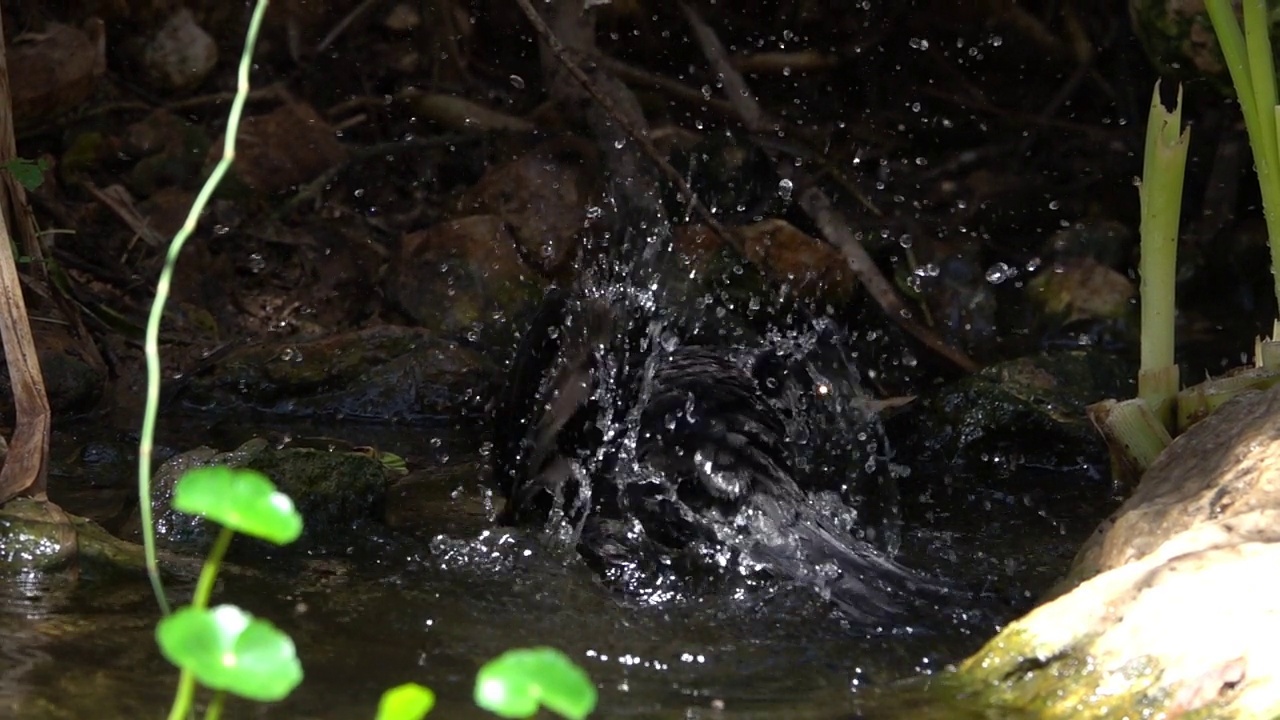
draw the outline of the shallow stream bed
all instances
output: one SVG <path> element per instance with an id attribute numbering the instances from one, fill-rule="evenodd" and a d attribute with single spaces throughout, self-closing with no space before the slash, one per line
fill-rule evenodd
<path id="1" fill-rule="evenodd" d="M 243 572 L 226 575 L 214 601 L 234 602 L 273 620 L 294 637 L 307 674 L 303 684 L 286 703 L 265 707 L 230 704 L 228 717 L 327 718 L 371 717 L 381 690 L 409 680 L 433 686 L 441 699 L 434 716 L 452 718 L 488 717 L 470 705 L 471 682 L 480 663 L 511 647 L 547 644 L 561 648 L 587 669 L 601 689 L 599 718 L 832 718 L 853 716 L 865 688 L 937 671 L 976 649 L 988 637 L 968 627 L 921 632 L 905 627 L 873 638 L 847 626 L 812 590 L 782 591 L 765 598 L 702 597 L 649 605 L 620 599 L 600 586 L 585 568 L 466 511 L 483 502 L 479 483 L 465 483 L 442 508 L 441 533 L 395 534 L 369 538 L 347 556 L 253 563 Z M 0 716 L 26 719 L 162 717 L 175 686 L 176 674 L 155 649 L 152 633 L 158 614 L 146 580 L 82 578 L 68 575 L 23 577 L 0 585 Z M 1054 580 L 1104 510 L 1071 495 L 1097 481 L 1060 473 L 1027 485 L 1062 488 L 1061 492 L 1013 496 L 981 489 L 980 478 L 953 478 L 956 499 L 913 497 L 908 482 L 903 560 L 979 588 L 996 608 L 983 611 L 1011 618 Z M 415 467 L 449 456 L 445 464 L 475 462 L 464 433 L 423 443 L 425 431 L 359 426 L 345 429 L 344 436 L 409 456 Z M 54 477 L 52 487 L 83 504 L 94 490 L 114 485 L 100 475 L 109 465 Z M 101 430 L 85 428 L 59 434 L 55 455 L 74 466 Z M 180 601 L 192 588 L 170 587 Z M 112 472 L 127 472 L 132 460 L 124 459 Z"/>

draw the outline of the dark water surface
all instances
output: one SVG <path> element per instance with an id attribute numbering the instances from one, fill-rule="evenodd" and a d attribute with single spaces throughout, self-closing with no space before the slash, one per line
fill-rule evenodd
<path id="1" fill-rule="evenodd" d="M 469 703 L 474 673 L 482 662 L 511 647 L 547 644 L 561 648 L 587 669 L 602 691 L 598 718 L 830 718 L 851 716 L 861 688 L 936 670 L 976 649 L 986 637 L 970 628 L 924 632 L 904 627 L 874 638 L 850 629 L 810 590 L 780 591 L 766 597 L 700 597 L 653 605 L 624 601 L 603 589 L 581 565 L 462 511 L 477 502 L 480 483 L 464 483 L 454 495 L 459 511 L 440 520 L 443 531 L 369 539 L 347 557 L 264 564 L 224 577 L 214 602 L 234 602 L 277 623 L 295 638 L 307 677 L 291 699 L 274 707 L 230 703 L 228 718 L 371 718 L 382 689 L 410 680 L 431 686 L 440 696 L 435 718 L 487 717 Z M 0 584 L 0 718 L 136 718 L 165 716 L 177 676 L 155 648 L 152 632 L 158 613 L 144 578 L 111 581 L 67 575 L 15 577 Z M 1002 597 L 1024 605 L 1065 568 L 1076 545 L 1093 527 L 1098 509 L 1070 498 L 1078 479 L 1061 473 L 1051 480 L 1063 489 L 1050 502 L 1034 494 L 1017 496 L 978 490 L 974 479 L 959 479 L 960 506 L 915 498 L 908 506 L 903 562 L 943 573 Z M 420 466 L 448 455 L 448 463 L 475 461 L 474 433 L 440 434 L 440 443 L 423 442 L 422 429 L 347 427 L 342 437 L 408 455 Z M 79 464 L 76 476 L 55 475 L 53 491 L 112 485 L 99 471 Z M 56 453 L 74 465 L 97 430 L 60 433 Z M 170 587 L 180 601 L 192 588 Z"/>

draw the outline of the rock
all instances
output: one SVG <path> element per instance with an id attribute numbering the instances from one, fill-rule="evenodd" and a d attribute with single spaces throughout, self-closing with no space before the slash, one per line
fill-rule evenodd
<path id="1" fill-rule="evenodd" d="M 415 530 L 434 535 L 445 534 L 456 537 L 477 533 L 491 525 L 492 507 L 492 489 L 485 485 L 486 471 L 482 464 L 477 462 L 464 462 L 412 472 L 396 481 L 387 491 L 384 520 L 387 525 L 398 530 Z"/>
<path id="2" fill-rule="evenodd" d="M 53 22 L 41 32 L 18 36 L 8 48 L 9 88 L 15 122 L 19 128 L 29 127 L 78 107 L 92 94 L 98 80 L 106 71 L 106 41 L 104 24 L 99 20 L 89 20 L 84 30 Z"/>
<path id="3" fill-rule="evenodd" d="M 83 356 L 79 344 L 70 335 L 65 326 L 39 323 L 32 327 L 46 392 L 52 411 L 60 417 L 90 411 L 103 396 L 107 381 L 105 373 Z M 0 373 L 0 413 L 5 417 L 13 417 L 13 396 L 8 373 Z"/>
<path id="4" fill-rule="evenodd" d="M 1008 335 L 1002 338 L 996 320 L 999 303 L 996 294 L 997 281 L 1004 282 L 1017 271 L 1000 264 L 984 267 L 982 251 L 967 241 L 954 242 L 931 238 L 913 239 L 912 247 L 917 265 L 903 280 L 918 304 L 922 305 L 934 326 L 946 341 L 976 358 L 989 359 L 1007 357 L 1008 349 L 1001 353 L 1000 340 L 1009 341 Z"/>
<path id="5" fill-rule="evenodd" d="M 664 275 L 671 301 L 678 313 L 709 321 L 714 315 L 717 323 L 727 325 L 720 332 L 722 341 L 733 344 L 735 332 L 724 332 L 736 325 L 762 330 L 787 325 L 796 299 L 810 304 L 838 306 L 851 295 L 854 286 L 850 275 L 843 275 L 823 262 L 834 260 L 841 269 L 845 264 L 838 255 L 823 255 L 833 249 L 799 231 L 784 221 L 770 220 L 735 230 L 743 247 L 741 253 L 705 225 L 678 225 L 673 230 L 672 246 L 673 266 Z"/>
<path id="6" fill-rule="evenodd" d="M 784 285 L 801 297 L 820 300 L 834 307 L 839 307 L 852 300 L 857 286 L 856 279 L 844 258 L 833 246 L 803 232 L 784 220 L 769 219 L 739 228 L 738 232 L 743 239 L 746 258 L 758 266 L 775 285 Z"/>
<path id="7" fill-rule="evenodd" d="M 422 22 L 422 17 L 414 6 L 408 2 L 398 2 L 384 16 L 382 22 L 384 28 L 393 33 L 408 33 L 418 28 Z"/>
<path id="8" fill-rule="evenodd" d="M 201 126 L 164 110 L 156 110 L 146 117 L 132 124 L 126 129 L 119 152 L 138 158 L 126 178 L 126 183 L 131 191 L 140 196 L 146 197 L 165 192 L 182 192 L 185 185 L 201 177 L 201 167 L 209 150 L 210 143 Z"/>
<path id="9" fill-rule="evenodd" d="M 75 571 L 83 578 L 91 577 L 100 578 L 122 574 L 139 578 L 146 577 L 146 564 L 143 546 L 116 538 L 92 521 L 66 513 L 53 503 L 27 498 L 17 498 L 0 507 L 0 576 L 14 573 Z M 170 581 L 193 582 L 199 573 L 201 561 L 161 552 L 157 557 L 162 574 Z"/>
<path id="10" fill-rule="evenodd" d="M 571 153 L 544 146 L 507 163 L 492 167 L 459 201 L 461 213 L 496 216 L 509 227 L 518 244 L 519 251 L 534 270 L 546 276 L 562 276 L 573 271 L 566 265 L 573 259 L 579 244 L 578 238 L 587 220 L 586 207 L 590 193 L 583 162 Z"/>
<path id="11" fill-rule="evenodd" d="M 1280 516 L 1280 387 L 1237 397 L 1177 438 L 1147 470 L 1131 497 L 1097 529 L 1078 554 L 1065 588 L 1143 557 L 1178 536 L 1207 544 L 1219 543 L 1218 534 L 1251 536 L 1267 529 L 1251 525 L 1270 513 Z"/>
<path id="12" fill-rule="evenodd" d="M 524 263 L 508 224 L 496 215 L 477 215 L 449 221 L 404 236 L 388 282 L 388 293 L 403 311 L 428 330 L 442 337 L 494 347 L 508 348 L 517 338 L 518 319 L 532 314 L 543 293 L 544 281 Z"/>
<path id="13" fill-rule="evenodd" d="M 298 541 L 281 550 L 257 541 L 249 542 L 254 548 L 296 554 L 343 547 L 370 522 L 376 519 L 375 509 L 380 506 L 393 475 L 379 460 L 362 451 L 333 451 L 311 448 L 277 448 L 256 437 L 230 452 L 218 452 L 205 446 L 174 457 L 159 468 L 153 482 L 152 502 L 158 536 L 173 545 L 203 547 L 211 543 L 217 531 L 202 518 L 178 512 L 170 507 L 176 482 L 190 469 L 216 465 L 251 468 L 268 476 L 277 488 L 291 497 L 304 520 L 304 533 Z"/>
<path id="14" fill-rule="evenodd" d="M 1275 631 L 1280 619 L 1280 595 L 1259 585 L 1260 578 L 1272 578 L 1280 564 L 1280 514 L 1273 509 L 1239 516 L 1254 532 L 1233 535 L 1225 523 L 1217 534 L 1194 528 L 1175 536 L 1141 559 L 1103 573 L 1010 625 L 981 651 L 960 666 L 959 673 L 973 681 L 988 707 L 1011 713 L 1031 711 L 1039 718 L 1180 716 L 1188 712 L 1204 718 L 1269 718 L 1280 714 L 1280 650 Z"/>
<path id="15" fill-rule="evenodd" d="M 1059 319 L 1064 325 L 1083 320 L 1112 320 L 1129 319 L 1131 326 L 1136 325 L 1137 307 L 1133 301 L 1137 295 L 1137 289 L 1126 275 L 1091 258 L 1086 257 L 1067 261 L 1037 276 L 1027 287 L 1030 299 L 1046 313 Z"/>
<path id="16" fill-rule="evenodd" d="M 56 571 L 62 569 L 74 560 L 77 550 L 77 537 L 68 515 L 53 503 L 27 498 L 15 498 L 0 508 L 0 574 L 31 571 Z"/>
<path id="17" fill-rule="evenodd" d="M 183 397 L 188 403 L 227 410 L 249 407 L 273 413 L 297 416 L 413 421 L 447 418 L 481 412 L 498 370 L 485 356 L 419 329 L 394 326 L 379 326 L 368 329 L 307 340 L 270 342 L 236 348 L 190 376 Z"/>
<path id="18" fill-rule="evenodd" d="M 152 83 L 159 91 L 182 91 L 191 89 L 201 84 L 218 62 L 218 50 L 216 42 L 197 22 L 189 9 L 181 8 L 170 16 L 148 43 L 143 56 L 145 68 Z"/>
<path id="19" fill-rule="evenodd" d="M 1107 457 L 1105 445 L 1084 412 L 1087 405 L 1107 397 L 1132 396 L 1135 368 L 1121 357 L 1098 350 L 1077 350 L 1024 357 L 992 365 L 973 375 L 945 386 L 885 416 L 886 430 L 897 456 L 926 467 L 965 468 L 993 479 L 1012 474 L 1020 464 L 1048 467 L 1074 467 L 1085 464 L 1104 465 Z"/>
<path id="20" fill-rule="evenodd" d="M 1060 596 L 1019 619 L 958 668 L 958 674 L 987 705 L 1008 713 L 1031 712 L 1042 718 L 1179 716 L 1189 713 L 1206 718 L 1262 718 L 1280 715 L 1280 595 L 1270 586 L 1280 560 L 1280 387 L 1238 397 L 1178 438 L 1148 470 L 1134 494 L 1085 545 Z"/>
<path id="21" fill-rule="evenodd" d="M 245 118 L 241 128 L 234 165 L 234 176 L 250 190 L 267 196 L 294 190 L 345 160 L 347 151 L 337 139 L 335 130 L 307 103 L 291 101 L 268 113 Z M 219 136 L 210 151 L 209 163 L 220 159 L 224 140 Z"/>

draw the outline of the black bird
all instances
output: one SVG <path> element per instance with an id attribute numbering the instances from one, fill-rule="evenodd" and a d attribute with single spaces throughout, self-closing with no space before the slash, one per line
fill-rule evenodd
<path id="1" fill-rule="evenodd" d="M 947 595 L 939 585 L 896 563 L 859 535 L 859 519 L 841 491 L 856 459 L 848 417 L 856 412 L 853 380 L 839 372 L 824 372 L 821 348 L 781 336 L 749 344 L 710 344 L 663 321 L 656 293 L 624 283 L 584 282 L 573 288 L 550 290 L 523 339 L 494 410 L 494 476 L 506 501 L 501 520 L 509 524 L 542 526 L 563 532 L 599 572 L 625 587 L 651 593 L 661 588 L 663 573 L 769 577 L 814 586 L 853 619 L 871 624 L 893 620 Z"/>

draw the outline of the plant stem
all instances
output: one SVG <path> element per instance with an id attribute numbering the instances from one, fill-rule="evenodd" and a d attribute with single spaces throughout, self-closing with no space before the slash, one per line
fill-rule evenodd
<path id="1" fill-rule="evenodd" d="M 226 527 L 222 527 L 210 551 L 202 568 L 192 600 L 192 607 L 202 610 L 208 607 L 219 568 L 234 535 L 234 531 Z"/>
<path id="2" fill-rule="evenodd" d="M 1145 146 L 1143 176 L 1139 189 L 1141 211 L 1140 234 L 1141 363 L 1138 379 L 1138 394 L 1167 428 L 1173 428 L 1173 400 L 1180 387 L 1175 359 L 1175 297 L 1177 244 L 1189 133 L 1181 127 L 1181 87 L 1174 110 L 1168 111 L 1160 100 L 1160 86 L 1158 82 L 1152 96 Z"/>
<path id="3" fill-rule="evenodd" d="M 1275 62 L 1271 49 L 1266 0 L 1243 0 L 1244 28 L 1243 33 L 1228 0 L 1207 0 L 1206 7 L 1233 82 L 1249 137 L 1260 187 L 1271 252 L 1274 290 L 1280 303 L 1280 146 L 1276 133 L 1277 122 Z"/>
<path id="4" fill-rule="evenodd" d="M 237 77 L 237 90 L 229 113 L 222 156 L 201 188 L 181 228 L 170 243 L 158 281 L 145 332 L 144 353 L 146 361 L 146 393 L 138 456 L 138 480 L 140 515 L 148 576 L 162 614 L 169 615 L 170 607 L 159 572 L 151 504 L 151 467 L 161 382 L 158 340 L 160 324 L 170 291 L 174 270 L 185 242 L 195 231 L 201 214 L 234 160 L 236 137 L 250 88 L 249 74 L 253 51 L 270 0 L 257 0 L 246 34 L 245 46 L 240 59 Z"/>
<path id="5" fill-rule="evenodd" d="M 226 694 L 224 691 L 217 691 L 206 710 L 205 716 L 205 720 L 219 720 L 225 702 Z"/>
<path id="6" fill-rule="evenodd" d="M 234 535 L 234 531 L 226 527 L 222 527 L 203 565 L 190 605 L 194 608 L 202 610 L 207 608 L 215 585 L 219 568 Z M 180 674 L 178 686 L 168 720 L 181 720 L 189 716 L 193 704 L 196 685 L 195 674 L 184 668 Z"/>

